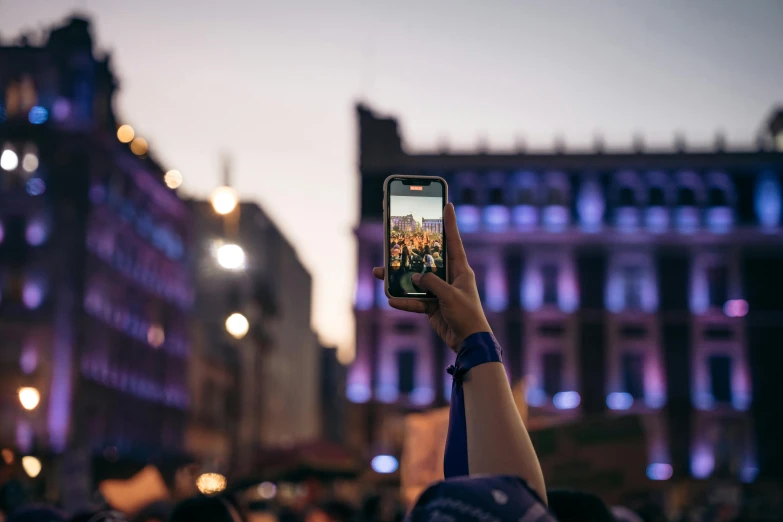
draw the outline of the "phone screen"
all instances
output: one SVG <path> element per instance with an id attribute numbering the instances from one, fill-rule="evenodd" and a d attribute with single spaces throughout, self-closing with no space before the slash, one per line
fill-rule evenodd
<path id="1" fill-rule="evenodd" d="M 446 186 L 440 179 L 410 178 L 401 177 L 392 179 L 388 184 L 387 197 L 388 220 L 386 224 L 389 241 L 387 268 L 389 280 L 389 292 L 393 297 L 434 298 L 434 295 L 419 288 L 412 281 L 412 274 L 433 272 L 446 281 L 446 245 L 444 239 L 443 212 L 446 201 Z"/>

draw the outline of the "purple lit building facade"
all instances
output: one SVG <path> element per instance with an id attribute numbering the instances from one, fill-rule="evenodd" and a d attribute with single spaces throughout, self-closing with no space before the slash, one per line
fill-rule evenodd
<path id="1" fill-rule="evenodd" d="M 419 225 L 411 214 L 404 216 L 392 216 L 391 219 L 392 228 L 400 232 L 405 233 L 414 233 L 418 231 Z"/>
<path id="2" fill-rule="evenodd" d="M 402 412 L 446 404 L 451 384 L 444 371 L 454 356 L 431 332 L 427 320 L 388 308 L 382 284 L 373 279 L 370 267 L 383 264 L 381 190 L 389 174 L 439 175 L 446 179 L 488 319 L 502 347 L 510 380 L 525 382 L 531 414 L 575 419 L 599 415 L 642 414 L 647 432 L 649 477 L 738 478 L 747 481 L 782 473 L 783 459 L 778 442 L 783 435 L 779 399 L 783 394 L 776 372 L 783 360 L 776 347 L 783 335 L 782 267 L 781 200 L 782 153 L 774 149 L 780 118 L 774 118 L 755 149 L 726 151 L 720 139 L 713 148 L 692 151 L 679 142 L 671 151 L 646 151 L 641 144 L 626 152 L 607 152 L 599 145 L 593 151 L 536 153 L 405 152 L 396 120 L 378 116 L 360 105 L 361 219 L 358 228 L 358 276 L 355 300 L 356 358 L 348 374 L 347 398 L 372 412 Z M 366 437 L 372 451 L 393 451 L 369 425 Z"/>
<path id="3" fill-rule="evenodd" d="M 50 32 L 41 46 L 17 45 L 0 47 L 0 246 L 0 332 L 2 360 L 0 367 L 0 445 L 26 452 L 60 453 L 73 448 L 122 457 L 166 454 L 181 451 L 189 401 L 187 382 L 188 332 L 186 315 L 193 299 L 187 263 L 188 210 L 176 194 L 164 185 L 162 169 L 149 157 L 138 157 L 117 140 L 112 102 L 117 83 L 107 57 L 96 57 L 87 20 L 73 19 Z M 18 386 L 35 386 L 41 393 L 41 403 L 29 414 L 21 409 L 15 393 Z"/>
<path id="4" fill-rule="evenodd" d="M 443 219 L 428 219 L 422 218 L 422 231 L 429 233 L 442 233 L 443 229 Z"/>

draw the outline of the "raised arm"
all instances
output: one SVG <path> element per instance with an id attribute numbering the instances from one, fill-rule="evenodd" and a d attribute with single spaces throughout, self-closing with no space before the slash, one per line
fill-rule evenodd
<path id="1" fill-rule="evenodd" d="M 453 205 L 448 203 L 444 215 L 450 285 L 433 273 L 414 274 L 413 281 L 420 287 L 430 291 L 438 297 L 438 302 L 425 302 L 406 299 L 390 299 L 388 304 L 397 309 L 427 314 L 434 330 L 457 354 L 456 364 L 448 369 L 454 378 L 449 426 L 444 469 L 446 478 L 463 475 L 514 475 L 523 478 L 542 499 L 546 500 L 545 485 L 536 454 L 513 399 L 512 392 L 503 367 L 500 348 L 495 340 L 482 309 L 473 272 L 468 263 L 458 230 Z M 383 278 L 383 268 L 375 268 L 376 277 Z"/>

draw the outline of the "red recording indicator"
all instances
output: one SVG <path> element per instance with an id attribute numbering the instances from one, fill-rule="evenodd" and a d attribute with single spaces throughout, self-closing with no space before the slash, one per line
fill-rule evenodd
<path id="1" fill-rule="evenodd" d="M 421 191 L 423 190 L 423 186 L 417 186 L 411 185 L 410 188 L 410 190 L 415 191 Z"/>

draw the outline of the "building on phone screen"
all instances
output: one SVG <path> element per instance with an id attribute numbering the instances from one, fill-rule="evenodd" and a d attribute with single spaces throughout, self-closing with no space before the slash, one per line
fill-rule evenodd
<path id="1" fill-rule="evenodd" d="M 485 311 L 504 352 L 505 365 L 512 383 L 523 382 L 531 429 L 586 419 L 637 418 L 643 427 L 646 458 L 638 471 L 652 481 L 679 478 L 755 480 L 757 476 L 780 476 L 783 466 L 781 410 L 783 351 L 779 350 L 783 321 L 783 243 L 781 185 L 783 170 L 783 112 L 774 113 L 752 147 L 728 148 L 720 135 L 710 147 L 690 147 L 680 136 L 665 150 L 649 150 L 639 138 L 628 150 L 606 150 L 600 140 L 590 150 L 570 151 L 561 144 L 549 152 L 528 152 L 521 146 L 513 152 L 435 150 L 410 154 L 404 149 L 397 121 L 358 106 L 361 220 L 357 229 L 358 275 L 355 300 L 356 356 L 348 374 L 347 397 L 375 421 L 355 438 L 369 453 L 398 451 L 400 438 L 389 428 L 401 414 L 446 405 L 451 383 L 444 370 L 454 356 L 430 330 L 427 318 L 395 311 L 387 306 L 382 283 L 372 279 L 371 267 L 383 264 L 382 210 L 379 200 L 385 178 L 390 174 L 433 175 L 445 177 Z"/>

